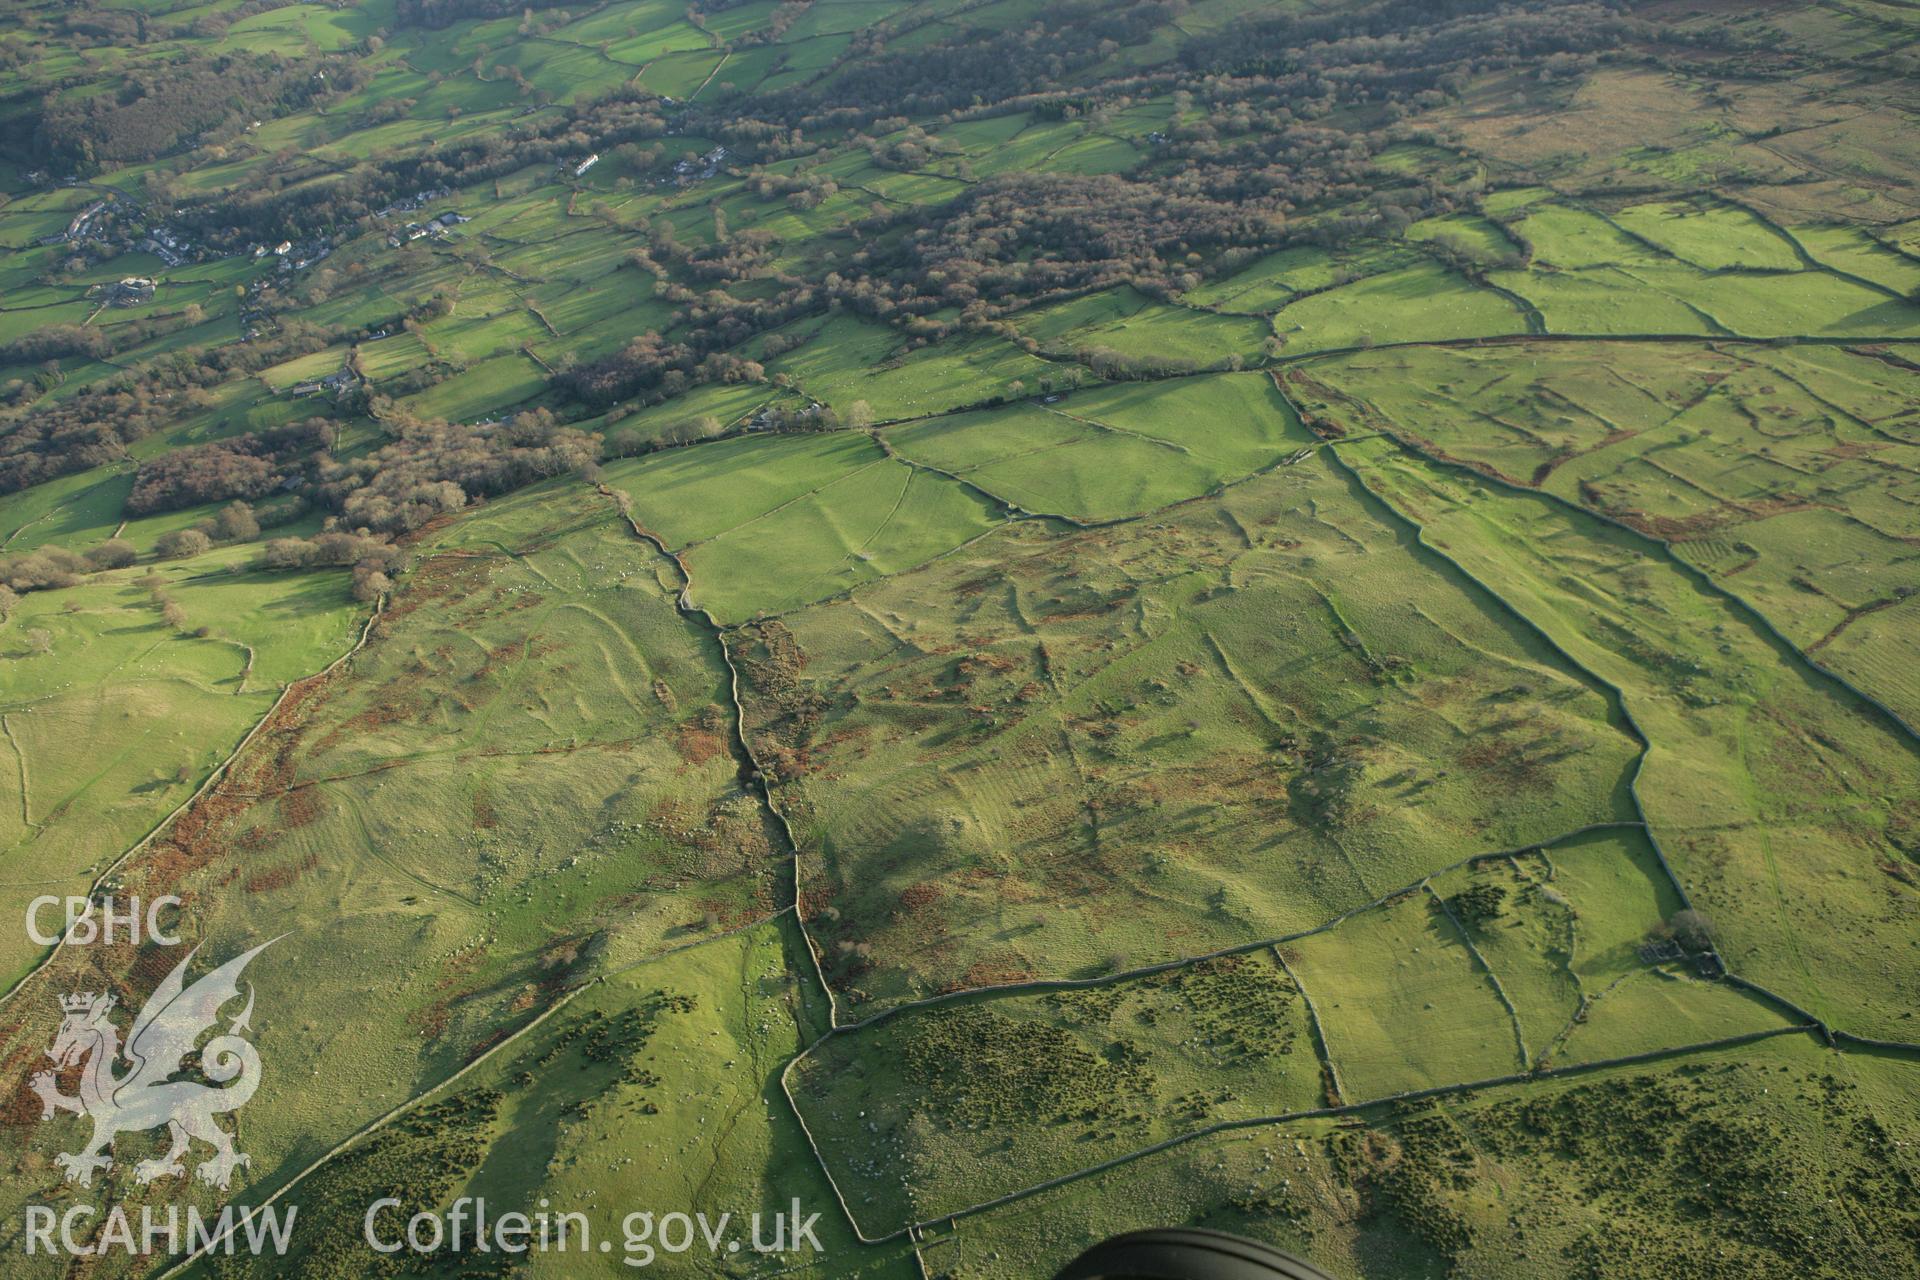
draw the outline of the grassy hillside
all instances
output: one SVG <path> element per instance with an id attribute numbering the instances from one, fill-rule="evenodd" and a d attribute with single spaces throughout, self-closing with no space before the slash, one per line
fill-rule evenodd
<path id="1" fill-rule="evenodd" d="M 367 1202 L 574 1211 L 617 1244 L 627 1213 L 819 1211 L 821 1256 L 691 1247 L 652 1260 L 676 1276 L 997 1277 L 1046 1274 L 1094 1239 L 1132 1226 L 1204 1224 L 1276 1241 L 1348 1277 L 1911 1276 L 1920 1082 L 1920 232 L 1916 12 L 1893 3 L 917 0 L 347 0 L 341 3 L 20 2 L 0 21 L 0 912 L 20 921 L 35 898 L 180 897 L 180 942 L 0 939 L 0 1221 L 49 1205 L 302 1205 L 291 1258 L 91 1258 L 90 1276 L 624 1275 L 626 1250 L 402 1259 L 368 1251 L 357 1226 Z M 110 992 L 120 1034 L 190 947 L 195 975 L 267 938 L 244 1031 L 264 1063 L 257 1098 L 224 1123 L 250 1157 L 227 1186 L 138 1174 L 165 1138 L 128 1131 L 86 1188 L 62 1166 L 87 1129 L 34 1096 L 70 992 Z M 13 1275 L 68 1275 L 70 1259 L 23 1254 L 20 1227 L 0 1229 Z"/>

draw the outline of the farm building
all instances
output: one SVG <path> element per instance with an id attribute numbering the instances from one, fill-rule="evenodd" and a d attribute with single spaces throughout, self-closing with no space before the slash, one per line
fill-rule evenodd
<path id="1" fill-rule="evenodd" d="M 155 295 L 156 285 L 152 279 L 141 277 L 126 277 L 109 287 L 107 294 L 107 304 L 118 307 L 136 306 L 152 301 Z"/>

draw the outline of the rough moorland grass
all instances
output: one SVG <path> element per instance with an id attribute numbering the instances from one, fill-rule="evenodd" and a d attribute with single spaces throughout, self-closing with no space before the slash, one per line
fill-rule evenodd
<path id="1" fill-rule="evenodd" d="M 1021 521 L 922 569 L 737 634 L 751 738 L 805 850 L 808 901 L 835 909 L 814 923 L 828 943 L 828 973 L 850 1001 L 878 1003 L 991 980 L 1100 973 L 1118 951 L 1142 963 L 1305 929 L 1472 854 L 1551 838 L 1592 822 L 1632 816 L 1621 787 L 1633 745 L 1607 722 L 1604 701 L 1360 500 L 1342 479 L 1311 458 L 1147 522 L 1073 535 Z"/>
<path id="2" fill-rule="evenodd" d="M 0 728 L 7 743 L 0 770 L 0 826 L 9 914 L 23 920 L 26 901 L 40 894 L 83 894 L 93 878 L 192 793 L 271 705 L 282 684 L 318 669 L 350 646 L 359 608 L 347 596 L 344 572 L 188 578 L 198 564 L 168 566 L 164 591 L 185 613 L 184 630 L 168 623 L 151 591 L 133 581 L 144 569 L 97 575 L 81 586 L 25 596 L 13 607 L 0 631 Z M 21 929 L 0 941 L 0 970 L 8 987 L 42 952 Z"/>
<path id="3" fill-rule="evenodd" d="M 677 614 L 658 554 L 633 535 L 608 500 L 579 484 L 546 486 L 483 508 L 432 538 L 365 648 L 328 680 L 300 688 L 218 785 L 121 873 L 128 893 L 179 892 L 191 901 L 182 932 L 220 956 L 246 941 L 286 934 L 250 974 L 274 1017 L 260 1040 L 265 1060 L 304 1068 L 270 1075 L 249 1118 L 250 1188 L 270 1187 L 341 1137 L 453 1070 L 551 1001 L 562 984 L 773 911 L 780 866 L 762 808 L 742 789 L 729 738 L 726 673 L 713 640 Z M 54 1002 L 23 1004 L 6 1052 L 17 1063 L 49 1035 Z M 54 986 L 101 981 L 91 967 L 105 956 L 59 953 Z M 70 1135 L 51 1126 L 33 1135 L 32 1159 L 43 1160 Z M 311 1080 L 356 1081 L 362 1087 L 314 1089 Z M 7 1182 L 9 1203 L 32 1185 Z"/>
<path id="4" fill-rule="evenodd" d="M 1694 905 L 1708 916 L 1727 966 L 1846 1031 L 1898 1038 L 1913 999 L 1906 899 L 1913 891 L 1902 871 L 1920 792 L 1920 747 L 1878 712 L 1808 666 L 1743 609 L 1663 559 L 1651 541 L 1541 497 L 1516 492 L 1425 463 L 1387 441 L 1373 440 L 1340 447 L 1341 456 L 1439 546 L 1594 674 L 1616 685 L 1651 746 L 1639 776 L 1640 805 Z M 1807 742 L 1822 744 L 1816 758 L 1804 755 Z"/>
<path id="5" fill-rule="evenodd" d="M 1874 1227 L 1835 1218 L 1823 1201 L 1831 1180 L 1854 1182 L 1904 1222 L 1899 1173 L 1885 1161 L 1886 1133 L 1916 1140 L 1910 1097 L 1918 1073 L 1909 1061 L 1856 1055 L 1838 1059 L 1805 1036 L 1785 1036 L 1668 1063 L 1608 1069 L 1346 1118 L 1223 1134 L 1160 1153 L 961 1221 L 927 1251 L 955 1275 L 971 1278 L 1001 1275 L 1009 1258 L 1043 1275 L 1112 1233 L 1190 1220 L 1278 1244 L 1337 1274 L 1416 1280 L 1455 1268 L 1476 1274 L 1508 1275 L 1529 1258 L 1587 1256 L 1619 1271 L 1650 1264 L 1659 1274 L 1701 1280 L 1724 1258 L 1756 1271 L 1831 1265 L 1863 1275 L 1897 1275 L 1912 1253 Z M 1725 1212 L 1698 1214 L 1686 1200 L 1708 1180 Z M 1402 1216 L 1365 1209 L 1362 1194 L 1390 1194 L 1395 1204 L 1419 1206 Z M 1762 1150 L 1766 1157 L 1720 1159 L 1700 1168 L 1707 1149 Z M 1770 1228 L 1756 1236 L 1737 1206 L 1749 1206 Z M 1625 1182 L 1595 1180 L 1596 1167 L 1622 1170 Z M 1524 1188 L 1524 1203 L 1492 1189 Z"/>
<path id="6" fill-rule="evenodd" d="M 1417 350 L 1359 355 L 1320 368 L 1327 381 L 1378 409 L 1392 429 L 1440 454 L 1465 460 L 1520 484 L 1532 484 L 1671 542 L 1677 554 L 1759 609 L 1787 637 L 1895 708 L 1911 723 L 1920 723 L 1920 691 L 1912 676 L 1920 649 L 1889 613 L 1904 603 L 1897 584 L 1920 529 L 1913 513 L 1911 475 L 1920 465 L 1920 433 L 1901 433 L 1906 374 L 1898 365 L 1837 349 L 1721 350 L 1674 345 L 1655 351 L 1545 345 L 1523 351 Z M 1632 377 L 1618 370 L 1631 357 Z"/>
<path id="7" fill-rule="evenodd" d="M 419 1208 L 445 1209 L 460 1197 L 484 1197 L 491 1213 L 578 1213 L 587 1218 L 588 1239 L 612 1242 L 611 1257 L 579 1251 L 579 1225 L 571 1226 L 573 1249 L 526 1259 L 528 1275 L 561 1277 L 624 1273 L 639 1267 L 670 1276 L 711 1275 L 711 1257 L 703 1241 L 690 1253 L 670 1253 L 626 1219 L 639 1205 L 672 1204 L 651 1213 L 705 1213 L 709 1223 L 748 1250 L 754 1214 L 762 1215 L 762 1242 L 772 1244 L 774 1213 L 791 1213 L 794 1199 L 819 1216 L 814 1228 L 827 1264 L 842 1268 L 858 1258 L 863 1274 L 893 1275 L 886 1250 L 859 1252 L 777 1083 L 781 1066 L 816 1034 L 825 1001 L 793 979 L 807 964 L 790 917 L 723 934 L 576 989 L 564 1009 L 500 1050 L 462 1081 L 370 1136 L 300 1186 L 290 1199 L 301 1206 L 287 1257 L 221 1263 L 222 1276 L 353 1274 L 365 1261 L 361 1224 L 372 1200 L 398 1193 L 407 1203 L 392 1219 L 398 1231 Z"/>
<path id="8" fill-rule="evenodd" d="M 1186 1143 L 959 1221 L 955 1230 L 931 1232 L 941 1243 L 929 1253 L 955 1276 L 978 1280 L 1005 1274 L 1011 1260 L 1039 1275 L 1053 1274 L 1087 1248 L 1118 1233 L 1190 1221 L 1271 1243 L 1317 1264 L 1335 1276 L 1364 1275 L 1389 1280 L 1425 1280 L 1445 1264 L 1393 1215 L 1355 1211 L 1355 1186 L 1329 1144 L 1338 1130 L 1334 1121 L 1316 1120 L 1224 1133 Z"/>
<path id="9" fill-rule="evenodd" d="M 1211 1124 L 1322 1106 L 1321 1074 L 1304 1001 L 1274 957 L 1263 950 L 1093 988 L 985 997 L 905 1012 L 878 1025 L 829 1038 L 808 1053 L 789 1076 L 796 1102 L 864 1231 L 871 1236 L 980 1202 Z"/>

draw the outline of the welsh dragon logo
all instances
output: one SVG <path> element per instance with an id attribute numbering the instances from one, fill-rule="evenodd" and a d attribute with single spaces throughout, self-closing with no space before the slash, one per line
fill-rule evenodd
<path id="1" fill-rule="evenodd" d="M 225 1190 L 235 1169 L 250 1163 L 215 1117 L 246 1105 L 256 1090 L 262 1073 L 259 1053 L 246 1038 L 254 997 L 249 985 L 246 1005 L 226 1028 L 199 1048 L 200 1071 L 222 1088 L 171 1078 L 183 1072 L 201 1034 L 217 1025 L 222 1007 L 238 997 L 241 971 L 271 940 L 232 959 L 183 989 L 183 978 L 197 947 L 167 976 L 133 1021 L 124 1049 L 110 1015 L 117 1002 L 111 994 L 78 993 L 60 997 L 64 1018 L 48 1055 L 61 1070 L 84 1062 L 77 1098 L 59 1093 L 54 1071 L 39 1071 L 28 1084 L 43 1102 L 42 1121 L 63 1110 L 92 1119 L 94 1132 L 82 1150 L 55 1157 L 70 1183 L 90 1185 L 94 1172 L 113 1165 L 108 1152 L 119 1134 L 168 1126 L 172 1147 L 160 1158 L 141 1161 L 133 1172 L 140 1183 L 185 1174 L 182 1159 L 194 1139 L 214 1148 L 212 1156 L 195 1167 L 199 1180 Z M 116 1068 L 123 1057 L 128 1066 L 124 1073 Z"/>

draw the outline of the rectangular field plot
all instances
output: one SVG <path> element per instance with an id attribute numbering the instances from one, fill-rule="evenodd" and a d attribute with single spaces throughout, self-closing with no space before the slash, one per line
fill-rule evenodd
<path id="1" fill-rule="evenodd" d="M 1461 859 L 1632 815 L 1622 786 L 1634 745 L 1608 718 L 1607 702 L 1468 584 L 1411 545 L 1333 471 L 1310 459 L 1145 522 L 1079 533 L 1021 520 L 914 571 L 734 633 L 750 739 L 801 842 L 809 900 L 833 902 L 837 916 L 813 922 L 827 943 L 827 975 L 850 1002 L 882 1004 L 997 979 L 1097 975 L 1117 951 L 1143 963 L 1306 929 Z"/>
<path id="2" fill-rule="evenodd" d="M 947 417 L 891 431 L 887 439 L 902 457 L 953 474 L 1028 512 L 1095 521 L 1127 517 L 1207 492 L 1218 480 L 1215 470 L 1186 450 L 1167 442 L 1107 428 L 1060 411 L 1025 404 Z"/>
<path id="3" fill-rule="evenodd" d="M 1082 391 L 1053 405 L 1057 412 L 1174 445 L 1211 467 L 1221 482 L 1273 465 L 1316 439 L 1302 427 L 1293 409 L 1266 374 L 1253 372 L 1187 378 L 1157 383 L 1125 383 Z"/>
<path id="4" fill-rule="evenodd" d="M 1793 272 L 1803 265 L 1792 240 L 1753 214 L 1730 205 L 1683 203 L 1657 203 L 1632 206 L 1613 216 L 1616 225 L 1696 267 L 1708 270 L 1733 268 Z"/>
<path id="5" fill-rule="evenodd" d="M 1184 294 L 1183 301 L 1236 313 L 1263 314 L 1276 311 L 1302 292 L 1326 288 L 1335 282 L 1336 271 L 1356 269 L 1336 257 L 1332 251 L 1316 247 L 1299 247 L 1268 255 L 1237 271 Z"/>
<path id="6" fill-rule="evenodd" d="M 1517 857 L 1488 859 L 1435 878 L 1431 888 L 1500 985 L 1524 1040 L 1526 1061 L 1532 1065 L 1575 1016 L 1581 1007 L 1582 983 L 1572 964 L 1576 949 L 1576 933 L 1581 906 L 1546 878 L 1552 865 L 1537 853 L 1528 853 Z"/>
<path id="7" fill-rule="evenodd" d="M 793 503 L 746 522 L 684 552 L 683 560 L 693 581 L 692 599 L 728 622 L 803 605 L 918 566 L 989 530 L 1000 520 L 991 503 L 942 476 L 885 460 L 871 467 L 863 467 Z"/>
<path id="8" fill-rule="evenodd" d="M 1150 363 L 1167 362 L 1201 368 L 1218 368 L 1232 354 L 1250 360 L 1259 356 L 1269 329 L 1253 317 L 1213 313 L 1161 304 L 1130 288 L 1099 293 L 1021 313 L 1016 321 L 1022 332 L 1052 352 L 1110 351 L 1126 359 Z"/>
<path id="9" fill-rule="evenodd" d="M 100 872 L 184 801 L 271 707 L 283 683 L 315 671 L 349 648 L 361 610 L 348 599 L 344 572 L 227 576 L 205 557 L 161 570 L 162 592 L 184 612 L 183 626 L 168 622 L 153 591 L 132 581 L 146 571 L 131 569 L 94 577 L 82 586 L 24 596 L 10 611 L 0 670 L 0 877 L 9 885 L 3 905 L 20 918 L 29 898 L 44 893 L 82 893 Z M 41 951 L 16 929 L 0 945 L 0 981 L 9 984 Z"/>
<path id="10" fill-rule="evenodd" d="M 1556 503 L 1426 463 L 1382 440 L 1339 446 L 1368 486 L 1420 523 L 1426 538 L 1509 603 L 1586 669 L 1615 684 L 1650 745 L 1636 785 L 1648 821 L 1696 908 L 1709 919 L 1712 942 L 1729 969 L 1842 1028 L 1882 1039 L 1899 1033 L 1912 998 L 1906 874 L 1901 869 L 1920 792 L 1920 749 L 1906 730 L 1850 689 L 1820 673 L 1742 605 L 1662 558 L 1645 537 Z"/>
<path id="11" fill-rule="evenodd" d="M 857 1219 L 869 1235 L 946 1214 L 1139 1148 L 1219 1123 L 1306 1110 L 1325 1105 L 1307 1012 L 1298 991 L 1269 952 L 1253 951 L 1115 983 L 1074 989 L 986 996 L 920 1009 L 830 1037 L 798 1059 L 787 1085 Z"/>
<path id="12" fill-rule="evenodd" d="M 1553 1064 L 1567 1066 L 1687 1046 L 1773 1029 L 1801 1020 L 1773 1003 L 1724 982 L 1703 980 L 1688 965 L 1676 964 L 1649 968 L 1627 976 L 1596 993 L 1568 1034 L 1553 1048 Z"/>
<path id="13" fill-rule="evenodd" d="M 1497 223 L 1488 218 L 1471 214 L 1455 214 L 1419 221 L 1408 228 L 1407 239 L 1431 242 L 1450 253 L 1480 266 L 1513 265 L 1521 260 L 1521 246 Z"/>
<path id="14" fill-rule="evenodd" d="M 1526 271 L 1497 270 L 1489 273 L 1490 282 L 1525 299 L 1541 315 L 1548 333 L 1595 335 L 1662 333 L 1708 335 L 1725 331 L 1722 326 L 1683 299 L 1652 289 L 1617 266 L 1604 265 L 1580 270 L 1537 269 Z"/>
<path id="15" fill-rule="evenodd" d="M 1660 250 L 1641 243 L 1599 213 L 1560 203 L 1541 203 L 1530 207 L 1512 226 L 1512 231 L 1532 246 L 1535 263 L 1566 271 L 1593 267 L 1641 264 L 1658 260 L 1663 256 Z"/>
<path id="16" fill-rule="evenodd" d="M 1532 1066 L 1571 1065 L 1685 1046 L 1785 1025 L 1789 1019 L 1782 1009 L 1724 982 L 1703 977 L 1693 953 L 1676 953 L 1672 923 L 1681 909 L 1677 890 L 1637 827 L 1594 832 L 1509 858 L 1484 860 L 1435 878 L 1432 886 L 1494 977 L 1518 1022 Z"/>
<path id="17" fill-rule="evenodd" d="M 1211 375 L 1160 382 L 1122 383 L 888 430 L 887 441 L 903 457 L 947 471 L 1020 508 L 1085 520 L 1117 519 L 1193 497 L 1277 463 L 1315 441 L 1264 373 Z"/>
<path id="18" fill-rule="evenodd" d="M 636 460 L 618 463 L 608 469 L 610 483 L 633 494 L 635 519 L 676 550 L 713 537 L 761 515 L 791 503 L 859 469 L 884 461 L 884 457 L 865 436 L 851 432 L 800 436 L 757 436 L 721 441 L 693 450 L 672 450 Z"/>
<path id="19" fill-rule="evenodd" d="M 1901 363 L 1831 348 L 1717 350 L 1678 344 L 1628 353 L 1624 346 L 1542 344 L 1517 351 L 1431 350 L 1359 354 L 1315 371 L 1352 400 L 1338 406 L 1306 382 L 1289 383 L 1307 404 L 1393 431 L 1431 451 L 1488 469 L 1512 483 L 1537 487 L 1670 543 L 1676 555 L 1758 610 L 1789 640 L 1898 711 L 1910 723 L 1920 723 L 1920 695 L 1907 672 L 1920 668 L 1920 642 L 1881 614 L 1900 610 L 1917 560 L 1913 540 L 1920 535 L 1920 436 L 1902 424 L 1920 378 Z"/>
<path id="20" fill-rule="evenodd" d="M 1458 930 L 1427 893 L 1418 892 L 1349 919 L 1333 929 L 1280 947 L 1313 1004 L 1346 1101 L 1364 1101 L 1449 1081 L 1490 1079 L 1526 1069 L 1517 1049 L 1514 1022 Z"/>
<path id="21" fill-rule="evenodd" d="M 400 403 L 416 414 L 453 421 L 469 421 L 497 415 L 541 394 L 547 387 L 547 373 L 532 359 L 521 352 L 513 351 L 486 359 L 418 394 L 406 398 Z"/>
<path id="22" fill-rule="evenodd" d="M 1877 285 L 1909 298 L 1915 297 L 1920 288 L 1920 257 L 1899 250 L 1857 227 L 1830 225 L 1793 228 L 1792 234 L 1815 260 L 1834 270 Z"/>
<path id="23" fill-rule="evenodd" d="M 811 436 L 749 437 L 691 450 L 675 450 L 608 468 L 608 482 L 634 496 L 634 517 L 673 546 L 691 576 L 691 599 L 728 623 L 801 605 L 925 562 L 988 530 L 999 518 L 991 503 L 956 482 L 887 457 L 868 435 L 853 432 Z"/>
<path id="24" fill-rule="evenodd" d="M 1077 381 L 1078 369 L 1061 370 L 999 339 L 983 337 L 956 338 L 915 350 L 904 345 L 898 331 L 843 315 L 822 323 L 810 322 L 794 327 L 793 335 L 807 339 L 798 349 L 769 362 L 770 370 L 793 377 L 803 392 L 832 406 L 844 416 L 855 403 L 864 402 L 875 420 L 909 419 L 944 412 L 954 408 L 1032 392 L 1053 384 Z"/>
<path id="25" fill-rule="evenodd" d="M 1756 338 L 1800 336 L 1910 337 L 1920 323 L 1920 304 L 1891 297 L 1883 291 L 1828 272 L 1812 271 L 1776 274 L 1708 273 L 1681 264 L 1630 267 L 1625 272 L 1643 288 L 1672 298 L 1707 315 L 1722 332 Z"/>
<path id="26" fill-rule="evenodd" d="M 1512 299 L 1494 291 L 1482 289 L 1437 264 L 1425 263 L 1398 269 L 1306 297 L 1281 308 L 1273 317 L 1274 332 L 1285 340 L 1286 355 L 1370 345 L 1530 333 L 1529 319 Z"/>
<path id="27" fill-rule="evenodd" d="M 9 554 L 22 554 L 49 542 L 78 551 L 109 536 L 118 524 L 133 482 L 133 469 L 122 465 L 118 467 L 98 467 L 58 478 L 0 497 L 0 536 Z"/>

